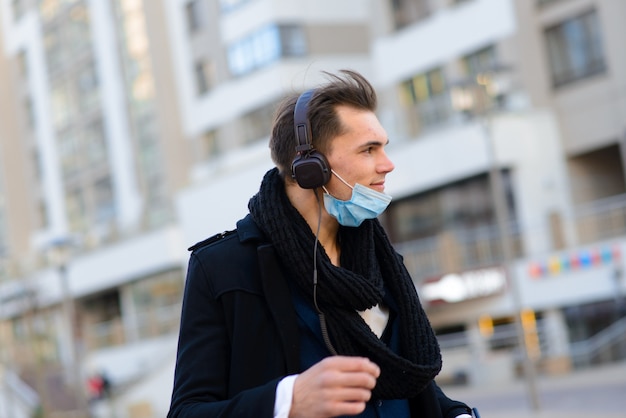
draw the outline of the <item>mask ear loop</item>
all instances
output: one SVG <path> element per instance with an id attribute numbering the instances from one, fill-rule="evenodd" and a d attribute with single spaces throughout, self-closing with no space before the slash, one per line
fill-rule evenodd
<path id="1" fill-rule="evenodd" d="M 313 259 L 314 268 L 313 269 L 313 299 L 314 305 L 319 317 L 321 331 L 324 342 L 329 351 L 334 355 L 338 355 L 338 354 L 330 340 L 324 313 L 320 309 L 317 302 L 317 287 L 318 283 L 317 266 L 317 249 L 319 240 L 318 239 L 321 227 L 322 213 L 322 203 L 317 192 L 317 189 L 313 189 L 318 205 L 318 221 L 317 230 L 315 235 L 315 239 Z"/>
<path id="2" fill-rule="evenodd" d="M 340 181 L 352 190 L 354 190 L 354 187 L 352 186 L 347 182 L 332 169 L 331 168 L 331 173 L 337 177 Z M 329 195 L 332 196 L 325 186 L 324 184 L 323 186 L 321 186 L 324 192 Z M 318 198 L 318 204 L 319 202 L 319 198 L 316 193 L 317 200 Z M 320 222 L 321 220 L 321 214 L 320 216 Z"/>

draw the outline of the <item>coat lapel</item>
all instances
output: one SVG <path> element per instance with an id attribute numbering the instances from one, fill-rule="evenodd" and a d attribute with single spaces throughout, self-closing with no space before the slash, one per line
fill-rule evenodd
<path id="1" fill-rule="evenodd" d="M 286 366 L 288 374 L 300 373 L 299 342 L 298 336 L 299 334 L 295 311 L 290 291 L 285 278 L 280 268 L 275 251 L 272 245 L 266 244 L 258 247 L 258 251 L 263 290 L 274 321 L 276 324 L 278 332 L 285 355 Z"/>

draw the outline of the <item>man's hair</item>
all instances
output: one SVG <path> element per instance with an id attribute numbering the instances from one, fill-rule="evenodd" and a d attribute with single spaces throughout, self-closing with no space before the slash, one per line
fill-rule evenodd
<path id="1" fill-rule="evenodd" d="M 350 70 L 340 70 L 340 74 L 334 74 L 323 72 L 328 78 L 328 82 L 322 86 L 316 87 L 308 106 L 307 116 L 311 124 L 311 135 L 313 148 L 324 154 L 331 151 L 331 138 L 345 133 L 345 128 L 341 123 L 336 111 L 337 106 L 344 105 L 360 110 L 375 111 L 377 106 L 377 98 L 374 88 L 360 73 Z M 280 103 L 275 114 L 269 145 L 272 159 L 285 179 L 291 178 L 291 166 L 296 154 L 296 140 L 294 130 L 294 110 L 299 94 L 291 94 Z"/>

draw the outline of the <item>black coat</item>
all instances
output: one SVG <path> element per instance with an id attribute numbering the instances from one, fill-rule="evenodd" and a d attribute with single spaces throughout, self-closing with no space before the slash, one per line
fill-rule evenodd
<path id="1" fill-rule="evenodd" d="M 283 377 L 301 372 L 300 363 L 298 329 L 295 311 L 289 289 L 273 248 L 265 239 L 251 218 L 247 217 L 237 223 L 237 230 L 215 236 L 192 247 L 184 295 L 173 394 L 168 418 L 247 417 L 271 418 L 273 414 L 276 386 Z M 433 381 L 420 395 L 409 401 L 414 415 L 423 418 L 453 418 L 462 413 L 469 413 L 467 405 L 448 399 Z"/>

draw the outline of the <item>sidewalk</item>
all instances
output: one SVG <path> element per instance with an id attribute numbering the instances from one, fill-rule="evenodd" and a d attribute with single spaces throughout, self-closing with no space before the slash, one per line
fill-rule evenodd
<path id="1" fill-rule="evenodd" d="M 539 406 L 538 412 L 532 410 L 527 382 L 521 380 L 507 383 L 501 383 L 478 387 L 443 386 L 444 390 L 449 397 L 460 400 L 478 408 L 482 418 L 626 418 L 626 362 L 621 362 L 575 371 L 564 375 L 552 376 L 538 376 L 536 383 Z"/>

